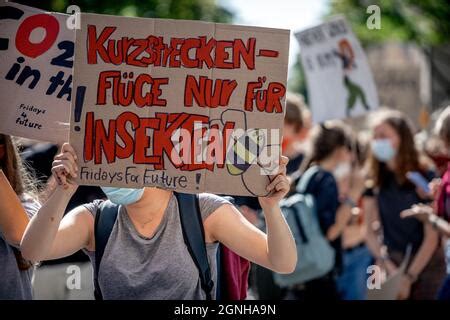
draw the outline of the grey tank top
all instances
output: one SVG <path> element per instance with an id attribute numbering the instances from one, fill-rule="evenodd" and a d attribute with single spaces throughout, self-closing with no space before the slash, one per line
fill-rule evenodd
<path id="1" fill-rule="evenodd" d="M 138 233 L 131 221 L 124 206 L 120 207 L 118 216 L 107 244 L 99 267 L 98 278 L 99 284 L 104 300 L 113 300 L 204 300 L 206 296 L 201 286 L 198 270 L 184 242 L 176 197 L 172 194 L 162 220 L 151 238 L 144 237 Z M 200 210 L 203 221 L 220 206 L 231 203 L 218 196 L 212 194 L 202 193 L 199 197 Z M 217 280 L 217 273 L 216 256 L 218 243 L 207 243 L 206 246 L 213 280 Z M 98 208 L 102 201 L 97 200 L 84 206 L 95 216 Z M 92 263 L 95 269 L 95 252 L 87 251 Z M 212 294 L 215 299 L 215 287 Z"/>

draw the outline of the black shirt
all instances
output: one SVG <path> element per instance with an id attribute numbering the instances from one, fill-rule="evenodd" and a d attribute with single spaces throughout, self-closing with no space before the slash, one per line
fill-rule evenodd
<path id="1" fill-rule="evenodd" d="M 382 184 L 377 192 L 366 191 L 364 196 L 376 196 L 381 224 L 382 222 L 384 244 L 387 246 L 389 251 L 397 251 L 404 253 L 410 243 L 412 246 L 412 252 L 415 253 L 420 247 L 424 236 L 422 223 L 416 219 L 404 219 L 400 217 L 400 213 L 405 209 L 409 209 L 412 205 L 423 202 L 416 192 L 416 187 L 411 183 L 407 182 L 402 185 L 398 183 L 394 173 L 387 171 Z"/>

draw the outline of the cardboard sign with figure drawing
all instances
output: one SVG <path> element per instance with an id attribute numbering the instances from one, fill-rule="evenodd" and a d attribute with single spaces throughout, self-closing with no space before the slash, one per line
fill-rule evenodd
<path id="1" fill-rule="evenodd" d="M 372 76 L 365 54 L 362 48 L 347 22 L 343 17 L 337 17 L 315 27 L 296 33 L 296 37 L 300 45 L 300 54 L 307 81 L 308 94 L 314 122 L 318 123 L 332 119 L 340 119 L 359 116 L 378 107 L 378 98 L 375 85 Z"/>

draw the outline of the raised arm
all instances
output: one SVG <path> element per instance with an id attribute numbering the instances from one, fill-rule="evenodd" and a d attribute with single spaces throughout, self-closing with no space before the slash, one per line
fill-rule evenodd
<path id="1" fill-rule="evenodd" d="M 19 245 L 24 232 L 29 220 L 29 219 L 18 197 L 12 188 L 2 170 L 0 168 L 0 230 L 3 236 L 8 243 L 15 246 Z"/>
<path id="2" fill-rule="evenodd" d="M 415 218 L 422 222 L 426 224 L 430 224 L 435 230 L 446 237 L 450 237 L 450 224 L 444 219 L 436 215 L 433 208 L 431 206 L 423 204 L 417 204 L 412 206 L 412 208 L 405 210 L 401 213 L 402 218 Z"/>
<path id="3" fill-rule="evenodd" d="M 54 259 L 67 256 L 83 248 L 92 249 L 92 238 L 94 219 L 87 209 L 81 206 L 76 208 L 70 212 L 63 218 L 63 215 L 69 201 L 78 187 L 72 183 L 71 178 L 76 176 L 77 167 L 75 154 L 72 148 L 67 144 L 63 144 L 62 153 L 56 156 L 52 166 L 52 171 L 58 185 L 38 212 L 31 220 L 22 238 L 21 247 L 22 254 L 24 258 L 32 261 L 38 261 Z"/>
<path id="4" fill-rule="evenodd" d="M 295 242 L 291 232 L 282 214 L 278 203 L 285 196 L 289 189 L 289 183 L 286 177 L 285 168 L 287 161 L 284 156 L 281 161 L 280 172 L 272 181 L 268 187 L 268 191 L 273 191 L 272 195 L 264 198 L 260 198 L 260 203 L 265 215 L 267 228 L 267 235 L 248 222 L 234 206 L 228 205 L 223 205 L 208 217 L 205 221 L 206 236 L 211 241 L 219 241 L 239 255 L 255 263 L 279 273 L 290 273 L 294 271 L 297 261 L 297 254 Z"/>
<path id="5" fill-rule="evenodd" d="M 424 232 L 424 238 L 420 247 L 413 259 L 408 269 L 407 273 L 413 283 L 422 272 L 427 265 L 434 254 L 439 243 L 438 233 L 434 230 L 430 224 L 423 224 Z"/>

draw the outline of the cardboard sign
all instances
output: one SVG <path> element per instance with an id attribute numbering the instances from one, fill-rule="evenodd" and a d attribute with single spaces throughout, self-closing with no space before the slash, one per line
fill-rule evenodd
<path id="1" fill-rule="evenodd" d="M 237 195 L 265 195 L 273 160 L 278 159 L 284 113 L 289 46 L 289 31 L 188 21 L 118 17 L 81 13 L 81 29 L 76 32 L 74 79 L 70 141 L 78 155 L 80 169 L 77 180 L 79 184 L 127 187 L 155 186 L 184 192 L 195 193 L 204 191 Z"/>
<path id="2" fill-rule="evenodd" d="M 0 125 L 0 132 L 17 136 L 40 140 L 55 142 L 62 142 L 67 141 L 69 134 L 70 104 L 72 85 L 72 70 L 74 46 L 74 31 L 67 28 L 66 23 L 67 15 L 47 12 L 18 4 L 8 2 L 0 4 L 1 15 L 0 20 L 0 94 L 2 98 L 0 105 L 1 120 Z"/>
<path id="3" fill-rule="evenodd" d="M 379 288 L 374 288 L 368 289 L 367 294 L 367 300 L 396 300 L 400 291 L 402 283 L 403 278 L 407 270 L 411 257 L 412 248 L 409 244 L 406 251 L 402 262 L 394 274 L 390 275 L 386 280 L 386 281 L 381 284 Z"/>
<path id="4" fill-rule="evenodd" d="M 359 116 L 378 107 L 378 99 L 376 89 L 368 63 L 364 52 L 348 24 L 343 17 L 338 17 L 315 27 L 296 33 L 296 37 L 300 45 L 302 63 L 306 76 L 309 101 L 314 122 L 319 123 L 331 119 L 339 119 Z"/>

